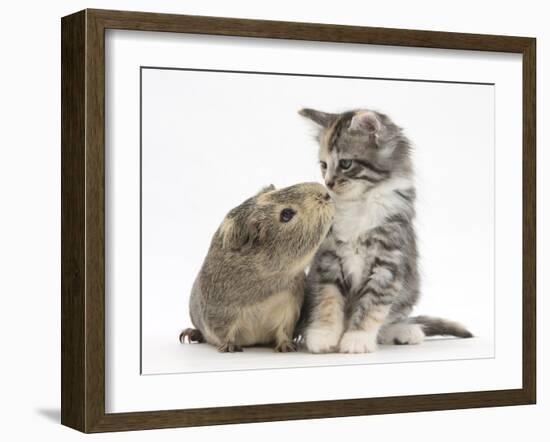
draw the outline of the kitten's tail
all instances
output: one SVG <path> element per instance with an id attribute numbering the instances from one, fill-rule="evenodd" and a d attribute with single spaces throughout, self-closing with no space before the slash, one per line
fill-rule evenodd
<path id="1" fill-rule="evenodd" d="M 454 336 L 462 338 L 470 338 L 474 335 L 461 324 L 457 322 L 435 317 L 426 316 L 422 315 L 423 316 L 409 317 L 406 322 L 420 325 L 423 331 L 426 336 Z"/>

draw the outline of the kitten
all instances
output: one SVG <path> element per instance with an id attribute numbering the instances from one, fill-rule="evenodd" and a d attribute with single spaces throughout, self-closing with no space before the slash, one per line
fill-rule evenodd
<path id="1" fill-rule="evenodd" d="M 338 351 L 345 353 L 364 353 L 376 351 L 377 343 L 388 344 L 417 344 L 422 342 L 425 336 L 448 335 L 471 337 L 471 333 L 458 323 L 424 316 L 408 317 L 419 298 L 419 281 L 416 239 L 413 223 L 415 215 L 415 192 L 410 143 L 399 127 L 383 114 L 369 110 L 352 111 L 339 114 L 331 114 L 309 109 L 301 109 L 300 114 L 314 121 L 321 129 L 318 138 L 320 146 L 319 157 L 322 174 L 335 205 L 336 213 L 332 228 L 316 254 L 308 275 L 306 298 L 302 315 L 303 339 L 308 350 L 315 353 Z"/>

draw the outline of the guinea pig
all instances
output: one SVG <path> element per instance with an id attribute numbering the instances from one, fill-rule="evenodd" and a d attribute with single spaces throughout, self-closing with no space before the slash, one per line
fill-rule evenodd
<path id="1" fill-rule="evenodd" d="M 180 342 L 206 342 L 217 347 L 220 352 L 231 352 L 242 351 L 242 347 L 258 345 L 269 345 L 279 352 L 297 351 L 292 337 L 304 298 L 305 270 L 330 228 L 334 214 L 334 208 L 326 189 L 318 183 L 302 183 L 278 190 L 272 185 L 265 188 L 229 212 L 213 236 L 207 255 L 193 285 L 190 298 L 190 317 L 195 328 L 188 328 L 180 333 Z"/>

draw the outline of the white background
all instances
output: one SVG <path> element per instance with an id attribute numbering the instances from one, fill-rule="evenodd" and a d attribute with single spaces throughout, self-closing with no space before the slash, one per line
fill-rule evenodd
<path id="1" fill-rule="evenodd" d="M 149 69 L 143 69 L 142 77 L 142 373 L 149 374 L 253 368 L 369 363 L 405 360 L 413 361 L 489 357 L 494 356 L 494 168 L 494 86 L 365 79 L 351 79 Z M 250 360 L 251 348 L 235 358 L 195 346 L 180 346 L 176 338 L 181 329 L 191 325 L 188 310 L 189 293 L 210 244 L 212 235 L 227 212 L 263 186 L 273 183 L 278 187 L 321 179 L 313 124 L 296 113 L 305 106 L 336 112 L 367 106 L 388 113 L 417 146 L 413 152 L 418 196 L 416 220 L 422 278 L 422 298 L 415 312 L 446 317 L 463 322 L 477 337 L 464 343 L 457 339 L 409 348 L 392 346 L 358 359 L 354 357 L 298 354 L 274 355 L 270 352 Z M 362 53 L 365 66 L 377 63 L 377 54 Z M 138 150 L 125 148 L 131 143 L 123 142 L 110 147 L 124 150 L 126 156 Z M 123 161 L 125 168 L 129 162 L 127 157 Z"/>
<path id="2" fill-rule="evenodd" d="M 50 437 L 59 440 L 73 440 L 84 437 L 57 424 L 59 411 L 59 73 L 59 17 L 84 7 L 98 7 L 320 22 L 457 31 L 531 35 L 538 37 L 538 78 L 548 77 L 548 32 L 543 2 L 525 1 L 519 8 L 517 3 L 465 1 L 451 5 L 438 2 L 389 2 L 374 9 L 350 1 L 332 2 L 263 4 L 236 0 L 232 2 L 214 1 L 193 2 L 157 1 L 152 10 L 150 2 L 124 2 L 112 1 L 30 2 L 11 3 L 3 10 L 2 47 L 4 54 L 2 77 L 2 154 L 0 178 L 4 205 L 1 240 L 2 279 L 0 284 L 4 302 L 1 321 L 4 349 L 4 363 L 1 377 L 3 425 L 1 431 L 15 440 L 31 437 Z M 449 442 L 488 437 L 501 440 L 516 440 L 530 434 L 534 440 L 542 440 L 543 416 L 549 412 L 547 380 L 541 375 L 539 379 L 539 406 L 457 411 L 338 419 L 134 433 L 96 436 L 100 439 L 148 440 L 152 437 L 162 440 L 200 439 L 209 440 L 222 436 L 227 440 L 279 440 L 284 437 L 314 437 L 322 441 L 359 433 L 372 438 L 385 437 L 430 440 L 440 440 L 443 433 Z M 548 130 L 539 124 L 539 226 L 547 225 L 549 212 L 542 190 L 548 187 L 548 179 L 541 171 L 550 167 L 548 156 L 542 148 L 548 141 Z M 543 373 L 548 366 L 547 324 L 541 321 L 539 327 L 539 372 Z M 548 121 L 548 85 L 539 82 L 539 122 Z M 548 235 L 539 228 L 539 268 L 547 267 Z M 540 271 L 539 294 L 548 291 L 548 277 Z M 539 312 L 545 311 L 548 302 L 539 295 Z M 24 27 L 18 17 L 26 17 Z"/>

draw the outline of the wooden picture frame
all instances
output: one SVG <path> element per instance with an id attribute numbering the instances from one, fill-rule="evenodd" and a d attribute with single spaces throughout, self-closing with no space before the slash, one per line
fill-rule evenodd
<path id="1" fill-rule="evenodd" d="M 86 432 L 96 432 L 316 418 L 529 404 L 536 403 L 536 201 L 536 42 L 534 38 L 316 24 L 99 10 L 85 10 L 62 18 L 62 341 L 62 424 Z M 511 390 L 484 391 L 326 401 L 108 414 L 105 410 L 105 129 L 105 29 L 153 31 L 381 45 L 516 53 L 522 55 L 523 73 L 523 372 L 523 387 Z"/>

